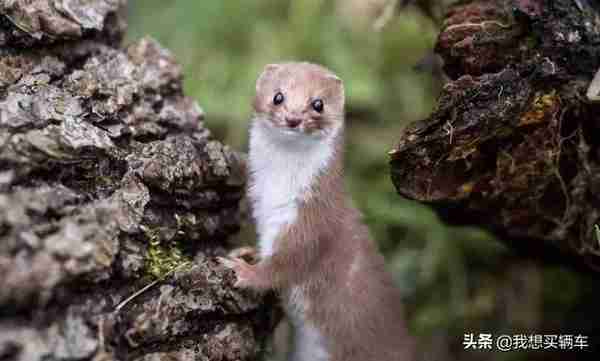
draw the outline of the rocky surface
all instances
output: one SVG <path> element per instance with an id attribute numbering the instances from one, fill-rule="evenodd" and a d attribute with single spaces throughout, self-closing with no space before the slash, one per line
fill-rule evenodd
<path id="1" fill-rule="evenodd" d="M 120 36 L 125 25 L 123 20 L 118 13 L 123 11 L 127 0 L 92 0 L 88 1 L 74 0 L 5 0 L 0 3 L 0 46 L 30 46 L 58 42 L 75 39 L 95 37 L 101 39 L 113 40 L 115 36 Z"/>
<path id="2" fill-rule="evenodd" d="M 225 252 L 227 237 L 239 229 L 239 205 L 245 181 L 243 157 L 212 138 L 202 122 L 203 112 L 196 102 L 182 94 L 182 72 L 171 54 L 152 39 L 144 38 L 123 49 L 118 43 L 124 29 L 123 0 L 46 0 L 24 1 L 16 0 L 0 2 L 0 359 L 5 360 L 244 360 L 256 359 L 271 324 L 271 314 L 264 298 L 232 289 L 232 274 L 215 263 L 214 256 Z"/>
<path id="3" fill-rule="evenodd" d="M 599 105 L 585 97 L 591 80 L 600 66 L 600 5 L 594 1 L 482 0 L 461 2 L 449 9 L 435 49 L 445 60 L 445 71 L 453 79 L 443 90 L 437 108 L 428 119 L 411 125 L 402 135 L 398 147 L 391 152 L 392 178 L 399 194 L 435 205 L 442 215 L 451 222 L 485 225 L 516 247 L 534 255 L 597 270 L 600 265 L 600 244 L 594 226 L 600 222 L 600 176 L 600 144 L 597 138 Z"/>

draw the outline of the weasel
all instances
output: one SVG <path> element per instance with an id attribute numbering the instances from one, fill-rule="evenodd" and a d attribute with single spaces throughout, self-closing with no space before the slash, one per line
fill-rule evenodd
<path id="1" fill-rule="evenodd" d="M 250 131 L 249 166 L 250 170 L 249 195 L 259 237 L 260 259 L 256 264 L 249 264 L 237 255 L 219 259 L 222 264 L 234 270 L 237 277 L 236 286 L 257 290 L 275 289 L 281 295 L 285 310 L 294 328 L 294 345 L 291 355 L 292 361 L 382 361 L 413 360 L 413 341 L 407 332 L 402 313 L 401 298 L 384 266 L 384 259 L 373 242 L 358 210 L 353 207 L 343 184 L 344 105 L 345 99 L 343 82 L 333 73 L 324 67 L 309 63 L 283 63 L 267 65 L 257 81 L 253 106 L 255 111 Z"/>

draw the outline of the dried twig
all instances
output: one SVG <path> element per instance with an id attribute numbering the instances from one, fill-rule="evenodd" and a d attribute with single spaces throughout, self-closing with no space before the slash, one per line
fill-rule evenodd
<path id="1" fill-rule="evenodd" d="M 158 283 L 163 281 L 169 276 L 179 270 L 191 264 L 191 262 L 185 262 L 165 273 L 164 276 L 152 282 L 136 292 L 123 301 L 115 308 L 114 312 L 117 313 L 126 305 L 133 300 L 154 286 Z"/>

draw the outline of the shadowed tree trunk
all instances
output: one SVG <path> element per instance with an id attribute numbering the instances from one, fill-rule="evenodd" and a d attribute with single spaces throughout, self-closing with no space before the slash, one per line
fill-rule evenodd
<path id="1" fill-rule="evenodd" d="M 263 298 L 232 289 L 233 275 L 216 264 L 213 256 L 225 253 L 227 238 L 239 228 L 239 205 L 245 181 L 243 158 L 228 147 L 212 139 L 202 122 L 203 112 L 196 102 L 182 94 L 181 71 L 171 54 L 152 39 L 143 39 L 123 49 L 119 43 L 125 27 L 123 12 L 126 0 L 16 0 L 0 2 L 0 360 L 157 360 L 165 358 L 181 360 L 254 360 L 261 351 L 261 346 L 272 325 L 271 309 Z"/>
<path id="2" fill-rule="evenodd" d="M 411 125 L 401 136 L 399 144 L 391 153 L 392 180 L 401 195 L 434 205 L 445 219 L 453 223 L 483 225 L 508 241 L 512 246 L 541 258 L 573 264 L 586 269 L 598 270 L 600 266 L 600 245 L 594 231 L 600 217 L 600 104 L 592 102 L 594 89 L 588 93 L 593 76 L 600 67 L 600 4 L 595 0 L 490 0 L 486 1 L 463 1 L 448 10 L 435 50 L 444 58 L 446 72 L 452 80 L 444 87 L 437 108 L 429 118 Z"/>

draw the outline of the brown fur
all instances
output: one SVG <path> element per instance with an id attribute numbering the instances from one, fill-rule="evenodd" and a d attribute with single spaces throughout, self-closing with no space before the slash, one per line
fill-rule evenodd
<path id="1" fill-rule="evenodd" d="M 315 180 L 314 189 L 315 194 L 310 201 L 302 205 L 297 223 L 291 226 L 279 241 L 281 245 L 276 254 L 258 264 L 257 276 L 265 281 L 266 288 L 277 288 L 285 298 L 293 285 L 302 287 L 311 306 L 306 316 L 328 339 L 332 361 L 354 361 L 413 360 L 413 342 L 407 332 L 402 313 L 401 296 L 384 267 L 384 260 L 369 235 L 369 231 L 362 221 L 360 212 L 349 204 L 349 198 L 344 190 L 342 174 L 342 136 L 337 144 L 336 158 L 330 169 Z M 360 267 L 351 273 L 352 264 L 357 259 L 360 263 Z"/>
<path id="2" fill-rule="evenodd" d="M 407 333 L 402 313 L 401 297 L 384 267 L 384 260 L 373 241 L 359 211 L 352 206 L 343 182 L 343 158 L 344 136 L 341 128 L 334 142 L 334 155 L 328 166 L 312 183 L 312 197 L 300 204 L 297 221 L 286 229 L 276 241 L 277 247 L 273 255 L 252 266 L 238 261 L 235 268 L 242 286 L 258 289 L 277 289 L 284 298 L 289 297 L 292 287 L 300 287 L 308 305 L 304 318 L 320 331 L 326 341 L 326 347 L 332 361 L 396 361 L 413 359 L 413 340 Z M 254 102 L 256 111 L 266 113 L 277 122 L 277 111 L 269 103 L 274 89 L 269 88 L 267 95 L 261 93 L 275 77 L 281 77 L 280 68 L 267 69 L 258 81 L 257 88 L 259 92 Z M 293 82 L 287 86 L 302 96 L 306 96 L 306 91 L 297 87 L 319 87 L 319 78 L 293 78 Z M 337 99 L 337 108 L 343 109 L 343 88 L 341 82 L 336 94 L 326 94 L 331 99 Z M 344 121 L 341 117 L 327 119 L 327 112 L 321 118 L 327 122 Z M 318 66 L 316 72 L 329 71 Z M 293 71 L 293 67 L 284 70 Z"/>

